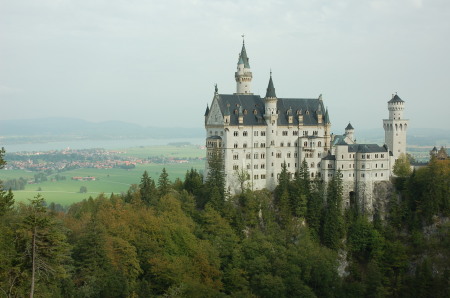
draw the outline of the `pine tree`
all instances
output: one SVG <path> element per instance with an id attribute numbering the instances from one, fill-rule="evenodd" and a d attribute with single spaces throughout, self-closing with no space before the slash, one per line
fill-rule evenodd
<path id="1" fill-rule="evenodd" d="M 158 190 L 160 197 L 164 196 L 164 195 L 168 194 L 171 188 L 171 184 L 169 179 L 168 178 L 168 174 L 165 168 L 165 166 L 162 170 L 162 172 L 159 177 L 158 182 Z"/>
<path id="2" fill-rule="evenodd" d="M 147 171 L 144 171 L 144 172 L 141 179 L 141 183 L 139 184 L 141 199 L 147 206 L 152 205 L 154 205 L 157 198 L 157 192 L 156 188 L 155 183 L 148 175 Z"/>
<path id="3" fill-rule="evenodd" d="M 214 203 L 214 205 L 219 206 L 223 206 L 225 199 L 225 175 L 224 170 L 223 155 L 219 148 L 215 148 L 211 153 L 211 154 L 208 158 L 208 170 L 206 182 L 206 189 L 207 195 L 210 200 L 213 199 L 218 202 Z"/>
<path id="4" fill-rule="evenodd" d="M 334 176 L 332 180 L 328 183 L 327 190 L 327 202 L 324 215 L 324 220 L 322 228 L 322 240 L 323 244 L 330 248 L 334 249 L 338 249 L 340 245 L 340 240 L 343 236 L 344 232 L 344 223 L 342 211 L 342 194 L 343 190 L 342 183 L 341 173 L 339 170 Z"/>

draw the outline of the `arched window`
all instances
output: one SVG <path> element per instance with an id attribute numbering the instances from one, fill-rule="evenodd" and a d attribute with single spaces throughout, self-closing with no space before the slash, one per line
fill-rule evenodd
<path id="1" fill-rule="evenodd" d="M 318 147 L 321 147 L 321 141 L 318 142 Z"/>

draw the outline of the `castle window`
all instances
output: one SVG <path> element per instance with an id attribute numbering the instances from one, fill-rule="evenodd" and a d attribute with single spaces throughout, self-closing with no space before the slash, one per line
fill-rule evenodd
<path id="1" fill-rule="evenodd" d="M 234 131 L 233 135 L 235 136 L 239 136 L 239 132 L 238 131 Z"/>
<path id="2" fill-rule="evenodd" d="M 303 143 L 304 147 L 307 147 L 307 142 L 306 141 Z"/>
<path id="3" fill-rule="evenodd" d="M 377 169 L 377 165 L 376 163 L 376 167 Z"/>
<path id="4" fill-rule="evenodd" d="M 361 177 L 363 177 L 364 179 L 365 175 L 364 172 L 363 174 L 362 172 Z"/>
<path id="5" fill-rule="evenodd" d="M 288 131 L 282 131 L 282 135 L 285 136 L 289 135 L 288 134 Z"/>
<path id="6" fill-rule="evenodd" d="M 318 142 L 318 147 L 321 147 L 321 141 Z"/>
<path id="7" fill-rule="evenodd" d="M 313 168 L 314 168 L 315 164 L 313 163 L 311 163 L 310 167 Z"/>
<path id="8" fill-rule="evenodd" d="M 245 116 L 246 115 L 247 115 L 248 112 L 245 108 L 243 112 Z"/>
<path id="9" fill-rule="evenodd" d="M 381 177 L 383 177 L 383 173 L 381 173 Z"/>
<path id="10" fill-rule="evenodd" d="M 261 131 L 261 136 L 265 136 L 265 131 Z"/>
<path id="11" fill-rule="evenodd" d="M 274 141 L 271 141 L 271 145 L 274 145 Z"/>
<path id="12" fill-rule="evenodd" d="M 375 173 L 375 177 L 377 177 L 377 173 Z"/>
<path id="13" fill-rule="evenodd" d="M 291 157 L 291 153 L 289 151 L 287 154 L 287 158 L 290 158 Z"/>
<path id="14" fill-rule="evenodd" d="M 276 156 L 277 158 L 281 158 L 281 153 L 277 153 Z"/>
<path id="15" fill-rule="evenodd" d="M 328 168 L 332 168 L 332 164 L 330 162 L 328 165 Z"/>
<path id="16" fill-rule="evenodd" d="M 344 155 L 342 155 L 342 159 L 344 159 Z"/>
<path id="17" fill-rule="evenodd" d="M 284 147 L 284 143 L 282 141 L 280 144 L 281 147 Z"/>
<path id="18" fill-rule="evenodd" d="M 258 164 L 254 164 L 254 169 L 258 169 Z"/>
<path id="19" fill-rule="evenodd" d="M 234 148 L 238 148 L 238 143 L 234 143 Z"/>
<path id="20" fill-rule="evenodd" d="M 298 136 L 298 131 L 293 131 L 293 136 Z"/>
<path id="21" fill-rule="evenodd" d="M 296 169 L 297 167 L 297 163 L 296 162 L 294 166 L 295 166 Z"/>
<path id="22" fill-rule="evenodd" d="M 318 153 L 317 156 L 319 159 L 321 157 L 321 153 Z"/>
<path id="23" fill-rule="evenodd" d="M 251 159 L 251 154 L 249 153 L 246 154 L 246 159 Z"/>
<path id="24" fill-rule="evenodd" d="M 321 164 L 319 163 L 318 162 L 317 167 L 320 168 Z"/>
<path id="25" fill-rule="evenodd" d="M 243 148 L 247 148 L 247 143 L 245 142 L 244 141 Z"/>
<path id="26" fill-rule="evenodd" d="M 314 172 L 311 172 L 311 177 L 314 178 Z"/>
<path id="27" fill-rule="evenodd" d="M 294 146 L 297 147 L 297 142 L 296 143 L 295 141 Z"/>
<path id="28" fill-rule="evenodd" d="M 265 164 L 263 164 L 265 163 L 261 164 L 261 169 L 265 169 Z"/>
<path id="29" fill-rule="evenodd" d="M 260 145 L 261 148 L 265 148 L 265 143 L 261 143 L 261 147 Z"/>
<path id="30" fill-rule="evenodd" d="M 381 158 L 384 158 L 384 154 L 381 154 Z"/>
<path id="31" fill-rule="evenodd" d="M 264 159 L 265 157 L 265 153 L 261 153 L 261 159 Z"/>
<path id="32" fill-rule="evenodd" d="M 297 152 L 294 152 L 294 158 L 297 158 L 298 154 Z"/>
<path id="33" fill-rule="evenodd" d="M 243 133 L 243 136 L 247 136 L 248 134 L 247 130 L 246 132 L 245 130 Z"/>
<path id="34" fill-rule="evenodd" d="M 257 110 L 255 108 L 253 111 L 254 116 L 255 115 L 257 114 Z"/>
<path id="35" fill-rule="evenodd" d="M 289 164 L 288 162 L 287 167 L 290 167 L 290 163 Z"/>
<path id="36" fill-rule="evenodd" d="M 367 155 L 367 159 L 370 159 L 370 155 L 368 153 Z"/>
<path id="37" fill-rule="evenodd" d="M 254 159 L 258 159 L 258 153 L 255 153 L 254 155 Z"/>
<path id="38" fill-rule="evenodd" d="M 365 169 L 365 165 L 363 163 L 361 167 L 363 169 Z"/>
<path id="39" fill-rule="evenodd" d="M 238 160 L 239 158 L 238 154 L 234 154 L 233 156 L 233 160 Z"/>
<path id="40" fill-rule="evenodd" d="M 247 164 L 247 168 L 249 171 L 250 167 L 250 164 Z"/>
<path id="41" fill-rule="evenodd" d="M 381 165 L 381 168 L 383 168 L 383 162 Z"/>
<path id="42" fill-rule="evenodd" d="M 349 158 L 351 158 L 351 156 L 353 155 L 349 154 Z"/>
<path id="43" fill-rule="evenodd" d="M 362 159 L 365 159 L 365 155 L 363 153 L 362 155 Z"/>
<path id="44" fill-rule="evenodd" d="M 254 175 L 254 180 L 258 180 L 259 176 L 258 175 Z"/>
<path id="45" fill-rule="evenodd" d="M 261 179 L 265 179 L 266 177 L 266 175 L 265 174 L 261 174 Z"/>
<path id="46" fill-rule="evenodd" d="M 343 163 L 341 166 L 342 170 L 344 167 Z"/>
<path id="47" fill-rule="evenodd" d="M 258 142 L 255 142 L 254 144 L 254 148 L 257 148 L 258 146 Z"/>
<path id="48" fill-rule="evenodd" d="M 258 131 L 254 131 L 254 136 L 258 136 Z"/>
<path id="49" fill-rule="evenodd" d="M 238 170 L 239 168 L 239 166 L 237 165 L 233 165 L 233 170 Z"/>
<path id="50" fill-rule="evenodd" d="M 349 164 L 349 168 L 353 167 L 351 166 L 353 165 Z"/>
<path id="51" fill-rule="evenodd" d="M 238 114 L 238 110 L 236 108 L 234 111 L 235 116 L 236 115 Z"/>

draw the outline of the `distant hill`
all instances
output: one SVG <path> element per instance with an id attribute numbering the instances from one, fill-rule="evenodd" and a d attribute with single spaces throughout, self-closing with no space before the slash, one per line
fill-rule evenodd
<path id="1" fill-rule="evenodd" d="M 38 137 L 44 140 L 53 140 L 70 138 L 83 139 L 111 139 L 124 138 L 128 139 L 139 138 L 197 138 L 205 136 L 202 128 L 195 128 L 173 127 L 168 128 L 154 127 L 143 127 L 139 125 L 118 121 L 109 121 L 96 123 L 78 119 L 64 118 L 45 118 L 43 119 L 9 120 L 0 120 L 0 137 L 6 138 L 10 141 L 15 139 L 19 142 L 25 138 L 33 138 Z"/>
<path id="2" fill-rule="evenodd" d="M 42 119 L 10 120 L 0 120 L 0 138 L 8 139 L 9 144 L 13 142 L 18 143 L 32 139 L 39 138 L 40 141 L 51 141 L 67 139 L 129 139 L 152 138 L 200 138 L 204 137 L 204 132 L 203 128 L 195 128 L 173 127 L 168 128 L 156 127 L 145 127 L 135 124 L 118 121 L 109 121 L 96 123 L 78 119 L 66 118 L 46 118 Z M 408 146 L 450 146 L 450 129 L 446 129 L 410 128 L 407 135 Z M 377 128 L 373 129 L 355 129 L 355 136 L 358 143 L 376 143 L 380 144 L 384 143 L 384 132 L 382 128 Z"/>

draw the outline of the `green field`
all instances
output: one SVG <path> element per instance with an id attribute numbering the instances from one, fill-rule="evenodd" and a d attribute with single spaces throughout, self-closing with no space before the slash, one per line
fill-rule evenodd
<path id="1" fill-rule="evenodd" d="M 194 160 L 187 163 L 178 164 L 176 163 L 156 164 L 154 163 L 141 165 L 137 165 L 135 169 L 127 170 L 117 168 L 109 169 L 103 169 L 85 168 L 62 172 L 60 175 L 66 176 L 66 180 L 54 181 L 50 181 L 54 175 L 48 176 L 48 181 L 37 184 L 27 184 L 25 190 L 19 191 L 14 191 L 14 197 L 17 202 L 26 201 L 40 193 L 48 203 L 53 202 L 66 206 L 87 198 L 90 196 L 94 197 L 102 193 L 109 195 L 112 193 L 116 194 L 126 192 L 131 184 L 139 184 L 142 175 L 145 169 L 156 182 L 162 170 L 165 167 L 172 181 L 177 178 L 184 179 L 186 171 L 192 168 L 202 171 L 204 167 L 204 160 Z M 154 156 L 174 157 L 183 158 L 195 158 L 204 157 L 205 151 L 193 146 L 184 147 L 164 146 L 156 147 L 144 147 L 132 148 L 120 151 L 127 151 L 121 155 L 143 158 Z M 36 172 L 25 171 L 21 170 L 0 170 L 0 180 L 5 180 L 22 177 L 28 179 L 33 178 Z M 71 180 L 71 178 L 76 176 L 92 176 L 96 177 L 96 181 L 81 181 Z M 87 187 L 87 193 L 79 193 L 81 185 Z"/>

